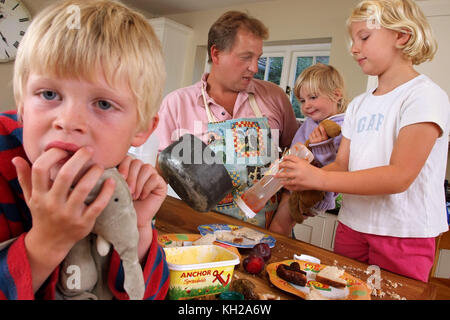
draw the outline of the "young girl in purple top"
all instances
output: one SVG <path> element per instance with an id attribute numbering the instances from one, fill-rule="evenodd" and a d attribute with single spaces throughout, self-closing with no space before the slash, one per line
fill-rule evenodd
<path id="1" fill-rule="evenodd" d="M 326 165 L 334 161 L 342 136 L 341 134 L 333 138 L 329 138 L 326 133 L 324 128 L 319 124 L 322 120 L 328 119 L 333 121 L 340 125 L 343 123 L 345 110 L 347 106 L 347 102 L 343 78 L 335 68 L 331 66 L 318 63 L 303 71 L 297 79 L 294 88 L 294 93 L 301 105 L 301 110 L 306 119 L 296 132 L 291 145 L 299 142 L 304 143 L 309 140 L 309 147 L 314 155 L 314 165 L 321 167 Z M 287 235 L 290 235 L 296 222 L 291 217 L 287 203 L 290 195 L 290 192 L 284 192 L 281 202 L 285 205 L 281 205 L 270 227 L 270 230 Z M 311 210 L 310 215 L 313 216 L 321 212 L 335 208 L 335 200 L 338 194 L 333 192 L 326 192 L 324 199 L 315 205 Z"/>

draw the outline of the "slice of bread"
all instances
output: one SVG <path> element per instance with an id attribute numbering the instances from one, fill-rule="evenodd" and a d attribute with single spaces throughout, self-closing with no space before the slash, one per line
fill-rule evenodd
<path id="1" fill-rule="evenodd" d="M 215 235 L 217 240 L 219 240 L 229 242 L 233 242 L 233 240 L 237 237 L 234 235 L 229 231 L 215 231 L 214 235 Z"/>
<path id="2" fill-rule="evenodd" d="M 253 229 L 246 227 L 242 227 L 231 232 L 236 236 L 244 237 L 251 240 L 252 240 L 256 242 L 260 242 L 264 237 L 265 235 L 262 233 Z"/>
<path id="3" fill-rule="evenodd" d="M 320 270 L 318 274 L 316 276 L 316 281 L 338 288 L 345 288 L 347 284 L 346 280 L 342 279 L 341 277 L 344 273 L 344 271 L 339 269 L 335 266 L 326 266 L 324 269 Z"/>
<path id="4" fill-rule="evenodd" d="M 209 233 L 207 234 L 206 234 L 200 238 L 193 242 L 193 245 L 209 245 L 213 244 L 213 243 L 216 239 L 216 235 L 214 234 Z"/>

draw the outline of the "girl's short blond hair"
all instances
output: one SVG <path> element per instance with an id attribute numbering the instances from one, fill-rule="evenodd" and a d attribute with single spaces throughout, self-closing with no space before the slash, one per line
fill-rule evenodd
<path id="1" fill-rule="evenodd" d="M 345 112 L 348 104 L 348 100 L 345 88 L 345 84 L 342 76 L 333 66 L 317 63 L 307 68 L 300 74 L 296 80 L 294 88 L 294 93 L 298 100 L 300 100 L 300 92 L 301 88 L 314 95 L 325 95 L 331 100 L 337 103 L 338 107 L 338 112 L 341 113 Z M 340 92 L 342 96 L 338 101 L 336 98 L 336 91 Z"/>
<path id="2" fill-rule="evenodd" d="M 139 122 L 139 129 L 147 128 L 152 118 L 157 114 L 162 98 L 166 75 L 161 45 L 153 29 L 143 15 L 129 8 L 117 1 L 105 0 L 69 0 L 52 4 L 37 15 L 26 32 L 18 49 L 13 76 L 14 95 L 19 114 L 21 113 L 24 88 L 31 72 L 62 78 L 75 78 L 95 82 L 102 72 L 108 84 L 114 87 L 115 83 L 126 80 L 137 101 L 137 114 Z"/>
<path id="3" fill-rule="evenodd" d="M 383 27 L 387 29 L 410 34 L 410 39 L 403 46 L 399 47 L 403 52 L 405 56 L 411 59 L 413 64 L 417 65 L 429 60 L 432 60 L 437 50 L 437 44 L 431 27 L 420 7 L 412 0 L 364 0 L 356 6 L 347 21 L 347 26 L 350 31 L 351 22 L 356 22 L 367 21 L 369 27 L 376 28 Z"/>

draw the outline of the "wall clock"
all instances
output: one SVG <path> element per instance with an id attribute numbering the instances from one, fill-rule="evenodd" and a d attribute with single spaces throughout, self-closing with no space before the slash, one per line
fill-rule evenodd
<path id="1" fill-rule="evenodd" d="M 14 60 L 17 52 L 17 49 L 22 38 L 25 33 L 27 28 L 31 22 L 31 16 L 28 10 L 22 1 L 16 0 L 0 0 L 0 62 L 6 62 Z"/>

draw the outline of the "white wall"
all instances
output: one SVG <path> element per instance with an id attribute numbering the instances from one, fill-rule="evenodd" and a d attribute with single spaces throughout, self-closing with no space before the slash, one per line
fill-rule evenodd
<path id="1" fill-rule="evenodd" d="M 278 41 L 295 41 L 308 39 L 327 38 L 332 38 L 330 63 L 336 67 L 343 75 L 347 84 L 349 96 L 353 97 L 365 90 L 366 77 L 354 61 L 349 52 L 347 33 L 345 22 L 353 7 L 359 0 L 276 0 L 270 1 L 238 5 L 223 8 L 166 16 L 169 18 L 192 28 L 194 33 L 188 52 L 183 82 L 186 87 L 194 82 L 195 62 L 203 53 L 197 51 L 198 47 L 206 46 L 208 30 L 214 21 L 224 12 L 230 10 L 237 10 L 244 11 L 264 22 L 269 30 L 269 42 Z"/>
<path id="2" fill-rule="evenodd" d="M 427 75 L 450 95 L 450 83 L 449 79 L 450 67 L 450 39 L 449 35 L 450 27 L 450 1 L 446 0 L 429 0 L 427 1 L 416 1 L 420 4 L 432 27 L 438 42 L 438 50 L 433 61 L 425 63 L 417 67 L 417 70 L 422 73 Z M 446 178 L 450 180 L 450 153 L 447 159 L 447 167 Z"/>
<path id="3" fill-rule="evenodd" d="M 450 27 L 450 0 L 429 0 L 427 1 L 416 1 L 420 4 L 432 27 L 438 43 L 438 50 L 435 57 L 432 62 L 426 62 L 416 67 L 418 71 L 429 76 L 442 88 L 450 95 L 450 83 L 449 79 L 450 65 L 450 39 L 449 35 Z"/>

